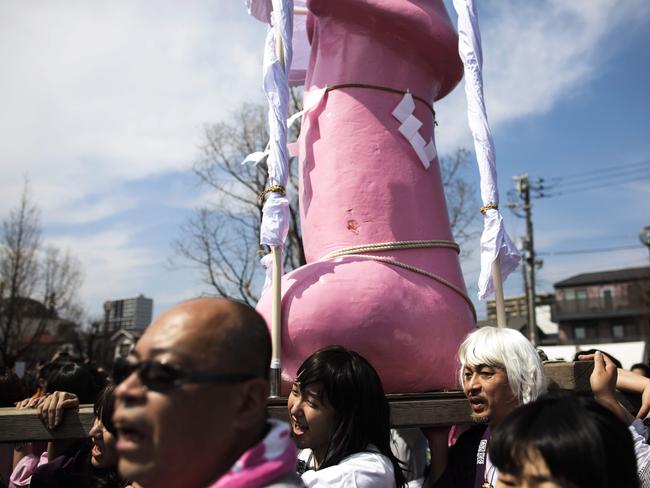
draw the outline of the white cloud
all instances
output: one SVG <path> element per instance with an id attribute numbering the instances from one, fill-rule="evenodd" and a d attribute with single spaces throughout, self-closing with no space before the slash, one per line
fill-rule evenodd
<path id="1" fill-rule="evenodd" d="M 82 301 L 89 309 L 90 315 L 101 310 L 101 305 L 106 299 L 134 296 L 143 293 L 147 294 L 147 277 L 152 268 L 163 269 L 165 259 L 153 253 L 151 249 L 134 245 L 132 241 L 130 229 L 114 228 L 89 236 L 78 236 L 74 237 L 60 236 L 54 236 L 46 239 L 51 243 L 63 249 L 73 249 L 76 257 L 83 263 L 84 281 L 81 292 Z"/>
<path id="2" fill-rule="evenodd" d="M 0 158 L 3 175 L 0 194 L 4 195 L 28 173 L 44 207 L 60 199 L 56 192 L 40 191 L 46 185 L 64 187 L 70 201 L 91 193 L 105 191 L 123 182 L 171 170 L 185 169 L 195 156 L 203 123 L 220 119 L 246 99 L 259 98 L 261 51 L 265 26 L 247 17 L 243 5 L 224 6 L 205 1 L 178 2 L 122 1 L 107 3 L 70 0 L 62 2 L 1 2 L 0 7 L 0 62 L 4 70 L 0 82 L 0 131 L 4 134 L 0 146 Z"/>
<path id="3" fill-rule="evenodd" d="M 189 0 L 118 0 L 111 2 L 80 0 L 34 0 L 27 2 L 0 2 L 0 134 L 0 208 L 6 209 L 18 202 L 24 174 L 30 175 L 33 195 L 43 211 L 43 222 L 82 224 L 104 219 L 140 204 L 140 198 L 119 190 L 125 183 L 187 169 L 197 153 L 204 123 L 219 120 L 246 100 L 260 100 L 261 56 L 265 27 L 247 16 L 242 1 Z M 576 93 L 601 70 L 620 40 L 612 35 L 628 23 L 640 24 L 650 18 L 650 4 L 645 0 L 547 0 L 539 3 L 526 0 L 493 0 L 480 3 L 485 59 L 486 99 L 493 128 L 520 118 L 544 113 Z M 74 251 L 85 267 L 84 302 L 94 311 L 105 299 L 142 293 L 158 295 L 168 304 L 199 292 L 189 285 L 190 272 L 175 274 L 172 280 L 166 270 L 167 242 L 164 249 L 137 244 L 130 222 L 89 237 L 58 235 L 46 240 Z M 438 138 L 441 154 L 470 144 L 463 89 L 459 89 L 436 106 L 440 123 Z M 199 190 L 183 195 L 162 191 L 158 201 L 184 208 L 212 200 L 212 194 Z M 563 236 L 543 236 L 539 242 L 551 245 Z M 476 252 L 469 266 L 473 272 L 479 259 Z M 473 284 L 476 280 L 470 272 L 465 278 Z M 639 198 L 639 213 L 647 200 Z"/>
<path id="4" fill-rule="evenodd" d="M 41 185 L 40 191 L 44 198 L 55 203 L 44 208 L 42 221 L 50 225 L 55 224 L 76 225 L 90 223 L 110 217 L 118 213 L 132 208 L 137 204 L 137 200 L 134 196 L 114 193 L 101 195 L 91 201 L 86 201 L 78 199 L 72 200 L 68 199 L 68 190 L 59 186 Z"/>
<path id="5" fill-rule="evenodd" d="M 612 34 L 630 24 L 641 25 L 650 18 L 650 3 L 644 0 L 629 0 L 622 2 L 615 0 L 550 0 L 533 2 L 518 0 L 493 0 L 478 4 L 483 45 L 485 95 L 489 119 L 492 127 L 523 117 L 545 113 L 562 101 L 580 92 L 589 80 L 601 72 L 613 50 L 618 47 L 617 38 L 609 38 Z M 465 95 L 461 84 L 450 96 L 438 103 L 436 108 L 440 125 L 437 138 L 443 153 L 460 146 L 472 147 L 471 136 L 467 127 Z"/>

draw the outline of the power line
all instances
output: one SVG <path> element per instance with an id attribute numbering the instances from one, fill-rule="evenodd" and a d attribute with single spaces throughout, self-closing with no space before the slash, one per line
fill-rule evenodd
<path id="1" fill-rule="evenodd" d="M 638 249 L 642 248 L 638 245 L 630 245 L 628 246 L 623 246 L 604 248 L 591 249 L 573 250 L 566 251 L 548 252 L 538 252 L 537 255 L 560 255 L 583 254 L 596 253 L 607 252 L 630 249 Z"/>
<path id="2" fill-rule="evenodd" d="M 604 181 L 615 178 L 634 176 L 646 173 L 650 171 L 650 164 L 646 167 L 622 170 L 613 174 L 604 174 L 586 175 L 581 179 L 570 181 L 565 181 L 563 180 L 556 183 L 551 183 L 552 187 L 571 185 L 579 185 L 592 182 Z M 544 185 L 544 181 L 540 184 Z"/>
<path id="3" fill-rule="evenodd" d="M 595 189 L 636 182 L 648 179 L 650 179 L 650 172 L 646 175 L 641 175 L 629 176 L 621 180 L 612 179 L 598 183 L 595 183 L 591 185 L 571 187 L 563 189 L 559 191 L 551 192 L 547 193 L 540 189 L 540 194 L 535 196 L 537 198 L 548 198 L 590 190 Z"/>
<path id="4" fill-rule="evenodd" d="M 639 166 L 650 165 L 650 159 L 646 159 L 648 160 L 639 161 L 632 163 L 623 164 L 615 166 L 611 166 L 592 169 L 585 172 L 580 172 L 562 176 L 546 178 L 545 181 L 564 181 L 600 173 L 613 172 L 629 169 Z"/>

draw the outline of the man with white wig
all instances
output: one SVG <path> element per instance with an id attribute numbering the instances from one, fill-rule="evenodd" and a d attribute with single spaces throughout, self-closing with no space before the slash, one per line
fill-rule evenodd
<path id="1" fill-rule="evenodd" d="M 461 435 L 455 445 L 449 450 L 447 466 L 442 475 L 433 485 L 437 488 L 447 487 L 462 488 L 492 488 L 496 482 L 498 475 L 496 468 L 491 464 L 488 454 L 488 447 L 491 431 L 512 411 L 518 406 L 534 400 L 545 391 L 546 386 L 542 364 L 534 347 L 519 331 L 505 328 L 484 327 L 469 334 L 460 347 L 458 354 L 460 362 L 460 380 L 465 394 L 469 400 L 475 425 Z"/>

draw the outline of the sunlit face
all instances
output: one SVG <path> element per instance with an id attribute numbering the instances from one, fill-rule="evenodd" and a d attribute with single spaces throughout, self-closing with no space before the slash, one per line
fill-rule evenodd
<path id="1" fill-rule="evenodd" d="M 521 475 L 521 477 L 499 472 L 496 488 L 564 488 L 554 480 L 544 459 L 536 449 L 526 454 Z"/>
<path id="2" fill-rule="evenodd" d="M 167 391 L 158 391 L 145 387 L 136 371 L 115 388 L 116 407 L 113 419 L 118 431 L 119 472 L 124 478 L 136 481 L 142 485 L 161 488 L 184 486 L 206 486 L 217 474 L 225 471 L 234 460 L 230 459 L 232 447 L 236 433 L 233 424 L 238 397 L 238 385 L 216 383 L 204 384 L 184 384 Z M 190 323 L 182 313 L 165 315 L 150 325 L 131 355 L 132 360 L 154 360 L 196 371 L 211 371 L 216 369 L 209 359 L 200 357 L 207 340 L 186 324 Z"/>
<path id="3" fill-rule="evenodd" d="M 298 383 L 294 383 L 288 399 L 288 408 L 292 429 L 292 435 L 300 449 L 308 448 L 312 449 L 316 462 L 320 463 L 326 455 L 330 440 L 336 426 L 336 412 L 326 399 L 319 399 L 320 385 L 311 385 L 302 389 Z"/>
<path id="4" fill-rule="evenodd" d="M 480 423 L 488 423 L 492 426 L 496 426 L 517 406 L 518 402 L 511 389 L 505 369 L 481 364 L 476 366 L 466 365 L 463 370 L 463 389 L 465 394 L 470 402 L 473 421 Z"/>
<path id="5" fill-rule="evenodd" d="M 94 423 L 89 433 L 93 445 L 91 453 L 91 462 L 94 467 L 102 469 L 116 467 L 118 460 L 118 455 L 116 449 L 116 438 L 103 424 L 100 418 L 95 418 Z"/>

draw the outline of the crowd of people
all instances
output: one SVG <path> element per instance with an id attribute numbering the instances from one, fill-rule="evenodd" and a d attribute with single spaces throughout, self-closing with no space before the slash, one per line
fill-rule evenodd
<path id="1" fill-rule="evenodd" d="M 0 459 L 5 487 L 184 487 L 189 488 L 324 487 L 549 488 L 618 487 L 650 487 L 650 435 L 643 420 L 650 410 L 650 382 L 641 364 L 634 372 L 621 370 L 610 356 L 599 351 L 587 351 L 578 359 L 595 361 L 590 379 L 592 397 L 548 388 L 539 353 L 520 332 L 488 326 L 471 332 L 459 348 L 459 380 L 470 406 L 473 424 L 468 428 L 427 428 L 415 436 L 390 429 L 390 410 L 379 375 L 363 356 L 336 344 L 314 352 L 299 367 L 287 403 L 289 424 L 267 418 L 271 342 L 266 323 L 254 309 L 229 299 L 203 298 L 183 302 L 162 314 L 148 327 L 127 360 L 116 362 L 111 375 L 62 357 L 41 367 L 33 379 L 31 392 L 10 370 L 3 371 L 0 383 L 2 405 L 36 409 L 43 422 L 53 430 L 61 423 L 64 410 L 94 402 L 95 419 L 88 438 L 6 446 Z M 640 394 L 642 401 L 638 410 L 621 401 L 620 390 Z"/>

